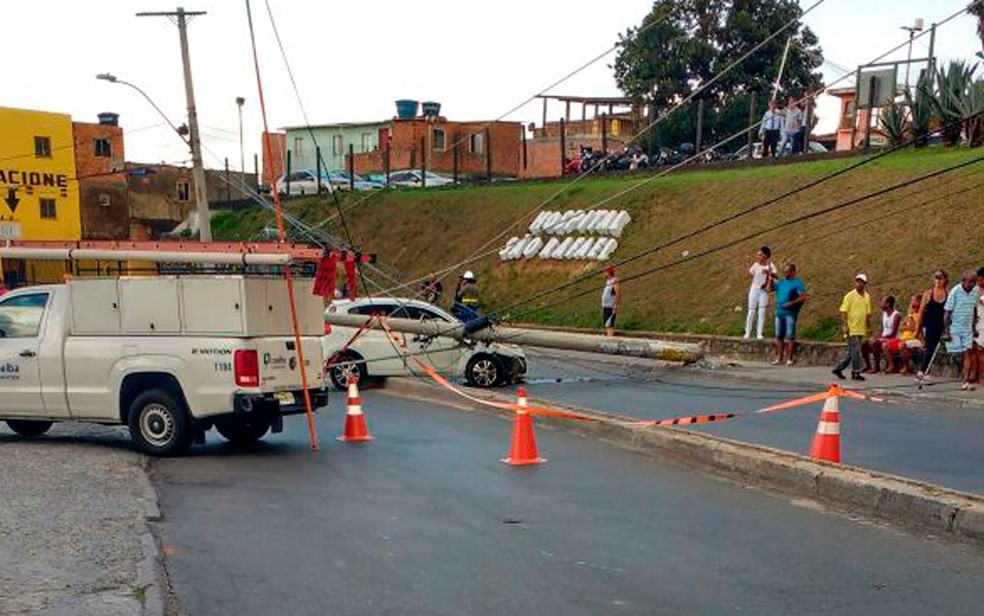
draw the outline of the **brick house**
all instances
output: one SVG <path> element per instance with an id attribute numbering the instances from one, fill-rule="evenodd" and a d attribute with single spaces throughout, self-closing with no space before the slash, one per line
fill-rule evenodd
<path id="1" fill-rule="evenodd" d="M 353 154 L 355 171 L 360 174 L 421 168 L 451 176 L 456 175 L 481 177 L 489 174 L 494 177 L 516 177 L 520 174 L 523 126 L 517 122 L 454 122 L 438 116 L 428 118 L 394 119 L 389 123 L 388 140 L 379 147 L 369 152 Z"/>
<path id="2" fill-rule="evenodd" d="M 513 177 L 519 176 L 523 135 L 523 126 L 517 122 L 451 121 L 433 112 L 426 115 L 394 118 L 390 120 L 287 127 L 282 135 L 285 156 L 292 171 L 315 170 L 319 165 L 328 171 L 347 171 L 353 163 L 356 173 L 362 174 L 422 168 L 447 175 Z M 264 151 L 264 166 L 268 158 Z M 320 149 L 320 165 L 317 155 Z"/>
<path id="3" fill-rule="evenodd" d="M 260 183 L 265 185 L 270 183 L 271 173 L 274 178 L 279 179 L 284 174 L 286 167 L 284 158 L 286 149 L 286 134 L 282 132 L 272 132 L 268 133 L 264 132 L 261 136 L 262 168 L 262 174 L 259 179 Z"/>
<path id="4" fill-rule="evenodd" d="M 99 123 L 72 122 L 75 153 L 76 170 L 79 186 L 82 237 L 86 239 L 125 239 L 129 237 L 129 211 L 127 178 L 124 169 L 124 149 L 123 130 L 118 124 L 118 114 L 104 113 L 99 115 Z"/>
<path id="5" fill-rule="evenodd" d="M 524 178 L 553 177 L 561 175 L 564 160 L 575 157 L 584 149 L 612 152 L 624 148 L 648 121 L 641 109 L 629 99 L 609 97 L 539 96 L 543 101 L 543 117 L 540 126 L 532 128 L 532 138 L 525 143 L 526 156 L 519 177 Z M 563 102 L 565 109 L 563 119 L 548 122 L 548 101 Z M 581 105 L 581 119 L 571 118 L 571 104 Z M 593 106 L 593 114 L 590 118 L 587 110 Z"/>

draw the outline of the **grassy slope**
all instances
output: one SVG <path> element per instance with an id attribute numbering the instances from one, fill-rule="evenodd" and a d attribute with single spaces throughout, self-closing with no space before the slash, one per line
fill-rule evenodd
<path id="1" fill-rule="evenodd" d="M 759 244 L 772 245 L 777 264 L 796 262 L 813 299 L 802 315 L 803 337 L 826 340 L 835 334 L 837 303 L 857 270 L 867 271 L 876 297 L 890 292 L 904 298 L 928 285 L 930 269 L 945 266 L 956 279 L 959 270 L 984 263 L 980 218 L 984 211 L 984 188 L 953 194 L 984 181 L 984 162 L 763 236 L 708 256 L 623 284 L 624 302 L 619 324 L 627 328 L 737 334 L 743 329 L 747 266 Z M 355 244 L 415 277 L 462 260 L 518 217 L 530 211 L 565 185 L 559 181 L 450 189 L 389 191 L 372 197 L 346 215 Z M 603 207 L 629 210 L 633 219 L 620 241 L 616 261 L 847 166 L 858 159 L 841 159 L 791 165 L 727 170 L 701 170 L 659 178 Z M 984 150 L 933 150 L 901 152 L 621 268 L 621 276 L 679 259 L 684 250 L 693 254 L 766 227 L 983 154 Z M 501 263 L 494 254 L 468 266 L 478 273 L 487 304 L 493 309 L 591 270 L 596 264 L 529 262 Z M 601 276 L 541 302 L 535 311 L 514 315 L 519 320 L 597 327 Z M 587 179 L 567 190 L 547 207 L 552 210 L 585 209 L 647 176 Z M 216 237 L 247 239 L 271 220 L 267 213 L 253 210 L 216 217 Z M 328 200 L 302 199 L 289 202 L 286 208 L 310 221 L 320 221 L 335 211 Z M 522 235 L 532 216 L 508 235 Z M 335 220 L 328 229 L 344 237 L 343 231 Z M 344 208 L 364 195 L 345 196 Z"/>

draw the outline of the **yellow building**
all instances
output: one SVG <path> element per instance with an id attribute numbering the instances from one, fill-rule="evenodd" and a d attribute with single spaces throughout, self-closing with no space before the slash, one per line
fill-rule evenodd
<path id="1" fill-rule="evenodd" d="M 51 240 L 77 240 L 81 238 L 81 224 L 72 121 L 70 115 L 0 107 L 0 239 Z"/>
<path id="2" fill-rule="evenodd" d="M 81 240 L 81 222 L 72 121 L 70 115 L 0 107 L 0 241 L 10 239 L 33 240 Z M 8 261 L 3 263 L 4 280 L 8 282 L 31 281 L 41 282 L 59 278 L 64 268 L 61 264 L 25 263 Z"/>

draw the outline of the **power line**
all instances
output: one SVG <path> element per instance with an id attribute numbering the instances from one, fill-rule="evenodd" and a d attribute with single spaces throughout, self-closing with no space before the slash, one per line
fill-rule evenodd
<path id="1" fill-rule="evenodd" d="M 671 166 L 635 184 L 588 207 L 585 211 L 590 211 L 619 197 L 623 196 L 700 158 L 702 154 L 696 154 L 673 166 Z M 438 275 L 442 276 L 477 260 L 498 252 L 496 248 L 482 252 L 492 242 L 486 242 L 482 247 L 463 260 L 440 270 Z M 760 119 L 748 127 L 731 135 L 704 151 L 713 151 L 762 124 Z M 843 75 L 838 79 L 813 93 L 804 98 L 815 98 L 834 85 L 853 76 L 856 72 L 852 71 Z M 910 43 L 907 37 L 906 40 L 873 59 L 869 63 L 876 63 L 905 47 Z M 532 210 L 520 216 L 512 223 L 511 228 L 543 207 L 554 197 L 553 195 Z M 937 23 L 937 28 L 946 24 L 964 13 L 964 9 L 960 9 Z M 928 34 L 928 29 L 917 34 L 913 39 L 917 39 Z M 573 186 L 573 182 L 560 189 L 561 193 Z M 601 270 L 599 269 L 589 274 L 584 277 L 596 276 Z M 652 124 L 643 129 L 635 138 L 651 128 Z M 411 280 L 408 284 L 415 284 L 424 279 Z M 580 180 L 583 174 L 574 180 Z M 499 234 L 495 240 L 504 234 Z M 595 167 L 587 171 L 592 171 Z M 975 0 L 979 2 L 984 0 Z"/>
<path id="2" fill-rule="evenodd" d="M 618 48 L 621 43 L 616 44 L 595 56 L 538 92 L 529 97 L 493 119 L 482 124 L 473 132 L 468 133 L 463 137 L 454 142 L 447 150 L 453 150 L 473 136 L 482 133 L 485 129 L 502 120 L 536 99 L 585 70 Z M 633 36 L 637 38 L 654 26 L 663 22 L 668 15 L 668 11 L 634 31 Z M 378 194 L 382 194 L 382 190 L 370 193 L 345 209 L 344 212 L 349 212 L 373 199 Z M 341 212 L 330 215 L 320 222 L 313 225 L 314 230 L 319 228 L 338 217 Z M 317 142 L 305 113 L 304 121 L 316 146 Z M 274 21 L 268 0 L 265 0 L 270 18 L 272 23 Z M 281 44 L 280 47 L 285 63 L 287 62 L 285 53 Z M 273 32 L 277 33 L 276 25 Z M 295 83 L 295 93 L 297 93 L 297 88 Z M 280 40 L 277 34 L 278 45 Z"/>
<path id="3" fill-rule="evenodd" d="M 165 125 L 162 121 L 158 123 L 144 126 L 128 130 L 122 132 L 123 136 L 136 133 L 151 129 L 158 128 Z M 16 160 L 22 158 L 37 158 L 36 151 L 32 151 L 22 154 L 12 155 L 0 158 L 0 162 L 4 162 L 12 160 Z M 50 148 L 52 152 L 69 149 L 73 149 L 77 146 L 74 141 L 74 131 L 73 138 L 71 143 Z"/>
<path id="4" fill-rule="evenodd" d="M 624 258 L 614 261 L 613 265 L 622 266 L 681 242 L 719 227 L 772 205 L 876 161 L 914 143 L 916 138 L 888 149 L 824 176 L 717 220 Z M 563 290 L 596 276 L 600 271 L 591 271 L 552 288 L 541 292 L 523 301 L 515 303 L 502 310 L 507 311 L 517 306 Z"/>
<path id="5" fill-rule="evenodd" d="M 935 178 L 943 175 L 984 161 L 984 155 L 886 187 L 859 197 L 853 198 L 847 201 L 796 217 L 761 230 L 750 233 L 690 256 L 653 267 L 620 279 L 623 283 L 677 266 L 720 251 L 747 241 L 764 234 L 795 224 L 852 206 L 858 203 L 890 193 L 901 188 Z M 549 293 L 539 293 L 528 299 L 514 303 L 512 307 L 518 306 L 535 300 Z M 563 303 L 595 290 L 586 290 L 564 298 Z M 537 308 L 542 309 L 558 303 L 558 302 Z"/>
<path id="6" fill-rule="evenodd" d="M 848 214 L 827 222 L 824 226 L 837 226 L 834 230 L 821 235 L 816 235 L 810 230 L 805 232 L 809 237 L 804 240 L 799 240 L 794 244 L 797 248 L 843 233 L 848 230 L 852 231 L 864 226 L 878 222 L 883 222 L 885 218 L 881 215 L 868 218 L 850 225 L 845 226 L 843 222 L 852 216 Z M 891 215 L 896 216 L 958 195 L 977 190 L 984 189 L 984 181 L 954 192 L 950 192 L 894 209 Z M 811 300 L 836 295 L 840 292 L 828 293 L 810 293 Z M 964 174 L 961 178 L 966 179 L 974 175 L 984 172 L 984 169 L 979 169 L 970 173 Z M 730 306 L 709 314 L 717 315 L 732 311 Z M 896 201 L 884 200 L 876 206 L 881 207 L 887 205 L 896 205 Z M 926 273 L 921 269 L 917 274 L 903 276 L 902 280 Z M 890 283 L 892 280 L 875 283 L 881 285 Z M 703 314 L 708 317 L 708 312 Z M 913 191 L 913 195 L 919 191 Z"/>
<path id="7" fill-rule="evenodd" d="M 703 83 L 687 96 L 673 105 L 669 110 L 659 116 L 625 142 L 632 143 L 661 123 L 673 113 L 690 102 L 736 68 L 748 58 L 795 24 L 801 19 L 822 4 L 826 0 L 818 0 L 804 11 L 788 21 L 782 26 L 776 30 Z M 527 212 L 518 217 L 504 229 L 492 237 L 475 251 L 479 253 L 489 246 L 497 242 L 519 224 L 572 188 L 585 178 L 599 170 L 614 154 L 606 154 L 602 158 Z"/>

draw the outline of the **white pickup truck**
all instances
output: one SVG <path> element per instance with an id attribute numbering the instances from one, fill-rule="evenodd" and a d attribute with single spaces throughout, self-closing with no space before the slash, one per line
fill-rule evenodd
<path id="1" fill-rule="evenodd" d="M 282 430 L 282 417 L 306 411 L 284 279 L 213 274 L 209 276 L 76 279 L 60 285 L 29 287 L 12 291 L 0 298 L 0 416 L 14 432 L 31 437 L 43 434 L 56 421 L 76 421 L 127 425 L 136 447 L 152 456 L 182 455 L 193 442 L 204 442 L 205 432 L 213 426 L 232 443 L 247 443 Z M 311 294 L 311 280 L 295 280 L 298 318 L 312 406 L 317 408 L 328 403 L 322 372 L 323 300 Z"/>

